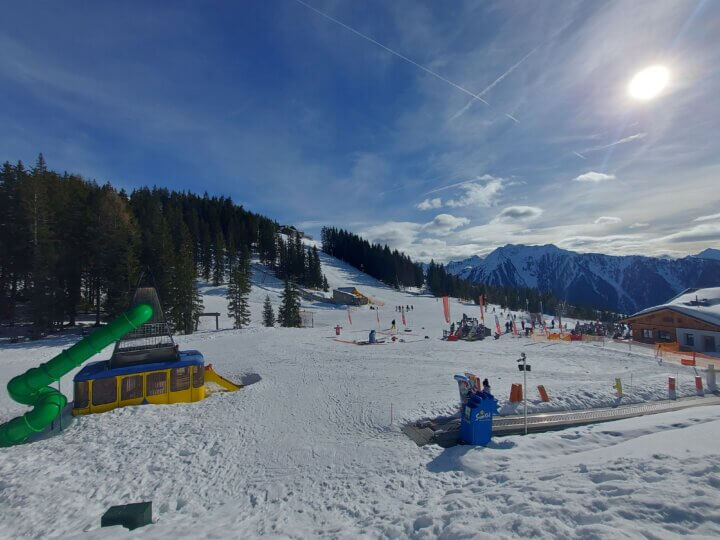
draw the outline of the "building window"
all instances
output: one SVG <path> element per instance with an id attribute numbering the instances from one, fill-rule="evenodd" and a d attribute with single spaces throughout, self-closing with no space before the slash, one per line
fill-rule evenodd
<path id="1" fill-rule="evenodd" d="M 73 408 L 80 409 L 87 408 L 89 404 L 89 387 L 88 382 L 84 381 L 74 382 L 74 403 Z"/>
<path id="2" fill-rule="evenodd" d="M 686 333 L 685 336 L 685 345 L 692 347 L 694 346 L 694 334 L 690 333 Z"/>
<path id="3" fill-rule="evenodd" d="M 121 382 L 121 400 L 137 399 L 143 397 L 142 384 L 142 375 L 135 375 L 123 378 Z"/>
<path id="4" fill-rule="evenodd" d="M 643 329 L 642 332 L 642 336 L 643 338 L 652 339 L 653 335 L 653 331 L 650 329 Z"/>
<path id="5" fill-rule="evenodd" d="M 659 332 L 658 330 L 658 339 L 664 341 L 672 341 L 671 335 L 668 331 L 664 331 L 660 330 Z"/>
<path id="6" fill-rule="evenodd" d="M 193 373 L 192 384 L 194 388 L 202 387 L 204 383 L 204 370 L 203 366 L 193 366 Z"/>
<path id="7" fill-rule="evenodd" d="M 166 372 L 155 372 L 153 373 L 149 373 L 146 377 L 146 395 L 149 396 L 166 394 L 167 390 Z"/>
<path id="8" fill-rule="evenodd" d="M 105 378 L 94 380 L 92 384 L 92 404 L 96 406 L 114 403 L 117 401 L 117 390 L 116 377 L 109 378 Z"/>
<path id="9" fill-rule="evenodd" d="M 716 347 L 715 340 L 714 336 L 704 336 L 704 350 L 707 352 L 716 352 Z"/>
<path id="10" fill-rule="evenodd" d="M 189 367 L 183 367 L 179 368 L 175 368 L 170 371 L 171 387 L 171 391 L 178 391 L 187 390 L 190 386 L 190 376 Z"/>

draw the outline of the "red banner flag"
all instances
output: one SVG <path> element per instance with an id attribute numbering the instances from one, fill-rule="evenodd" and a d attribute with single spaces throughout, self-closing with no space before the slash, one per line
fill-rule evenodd
<path id="1" fill-rule="evenodd" d="M 449 300 L 448 296 L 443 296 L 443 303 L 444 315 L 446 322 L 446 323 L 450 323 L 450 317 Z"/>
<path id="2" fill-rule="evenodd" d="M 347 315 L 348 315 L 349 324 L 352 325 L 351 311 L 348 307 Z"/>
<path id="3" fill-rule="evenodd" d="M 498 334 L 502 334 L 502 333 L 498 317 L 499 316 L 495 315 L 495 320 L 497 332 Z"/>
<path id="4" fill-rule="evenodd" d="M 512 327 L 514 335 L 518 336 L 518 332 L 516 324 L 514 320 L 512 320 Z"/>
<path id="5" fill-rule="evenodd" d="M 482 322 L 484 323 L 484 300 L 482 294 L 479 298 L 480 311 L 481 317 Z"/>

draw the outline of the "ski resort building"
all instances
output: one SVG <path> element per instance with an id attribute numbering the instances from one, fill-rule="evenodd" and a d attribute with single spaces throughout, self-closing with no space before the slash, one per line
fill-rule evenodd
<path id="1" fill-rule="evenodd" d="M 664 304 L 645 309 L 625 319 L 632 329 L 633 340 L 640 342 L 652 344 L 667 342 L 676 342 L 682 351 L 697 352 L 713 355 L 720 353 L 720 287 L 699 289 L 688 289 Z"/>
<path id="2" fill-rule="evenodd" d="M 362 294 L 354 287 L 340 287 L 333 290 L 333 301 L 338 304 L 351 305 L 364 305 L 369 303 L 369 298 Z"/>

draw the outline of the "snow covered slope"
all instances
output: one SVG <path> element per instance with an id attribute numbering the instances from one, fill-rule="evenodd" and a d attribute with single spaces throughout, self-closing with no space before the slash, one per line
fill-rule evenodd
<path id="1" fill-rule="evenodd" d="M 613 256 L 590 253 L 578 253 L 561 249 L 553 245 L 534 246 L 516 245 L 507 245 L 493 251 L 483 259 L 461 261 L 447 266 L 450 271 L 474 282 L 503 286 L 536 288 L 552 292 L 557 296 L 575 304 L 584 304 L 625 313 L 633 313 L 641 309 L 662 303 L 689 287 L 707 287 L 720 285 L 720 261 L 709 258 L 689 257 L 674 260 L 639 256 Z"/>
<path id="2" fill-rule="evenodd" d="M 253 538 L 263 536 L 282 538 L 451 538 L 490 535 L 494 537 L 669 537 L 687 534 L 718 538 L 717 502 L 720 497 L 720 422 L 717 409 L 696 409 L 545 434 L 499 438 L 488 448 L 417 446 L 400 431 L 400 422 L 457 413 L 458 390 L 452 374 L 469 370 L 489 379 L 505 413 L 517 408 L 507 402 L 511 383 L 520 382 L 515 360 L 525 351 L 529 360 L 530 411 L 614 405 L 614 377 L 621 377 L 626 388 L 625 402 L 664 398 L 668 375 L 678 376 L 680 395 L 694 395 L 694 369 L 659 363 L 651 351 L 578 343 L 547 343 L 509 336 L 472 343 L 439 341 L 443 327 L 442 303 L 433 297 L 398 292 L 330 257 L 322 256 L 323 269 L 332 286 L 353 286 L 386 302 L 380 310 L 354 309 L 350 326 L 346 308 L 303 301 L 304 308 L 315 310 L 315 329 L 262 328 L 259 323 L 262 300 L 269 294 L 275 307 L 282 284 L 256 266 L 251 297 L 252 327 L 234 331 L 224 316 L 220 330 L 176 337 L 181 348 L 198 348 L 222 375 L 240 382 L 258 373 L 262 380 L 234 393 L 213 395 L 198 403 L 132 407 L 75 418 L 62 435 L 0 451 L 0 538 Z M 0 389 L 14 376 L 60 352 L 72 342 L 68 337 L 53 337 L 42 341 L 0 345 Z M 154 524 L 129 533 L 121 528 L 99 529 L 100 516 L 110 505 L 153 500 Z M 393 317 L 400 324 L 402 341 L 369 347 L 335 341 L 333 326 L 342 324 L 341 339 L 367 339 L 369 329 L 387 330 Z M 222 287 L 203 286 L 206 310 L 226 312 Z M 26 410 L 0 392 L 0 423 Z M 451 300 L 452 317 L 478 316 L 478 308 Z M 411 332 L 404 332 L 396 305 L 413 305 L 406 319 Z M 542 403 L 533 388 L 544 383 L 552 402 Z M 71 375 L 61 381 L 65 393 L 71 388 Z"/>
<path id="3" fill-rule="evenodd" d="M 694 257 L 703 259 L 720 260 L 720 249 L 708 248 L 693 256 Z"/>

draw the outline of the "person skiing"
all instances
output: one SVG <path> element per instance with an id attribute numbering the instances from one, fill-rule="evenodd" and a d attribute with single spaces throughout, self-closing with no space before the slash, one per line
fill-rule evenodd
<path id="1" fill-rule="evenodd" d="M 482 391 L 488 394 L 492 395 L 491 392 L 491 388 L 489 384 L 489 382 L 487 378 L 485 378 L 482 383 Z"/>
<path id="2" fill-rule="evenodd" d="M 369 336 L 369 343 L 376 343 L 376 332 L 374 329 L 370 331 Z"/>
<path id="3" fill-rule="evenodd" d="M 396 328 L 396 322 L 394 318 L 391 323 L 391 330 L 395 330 Z"/>

